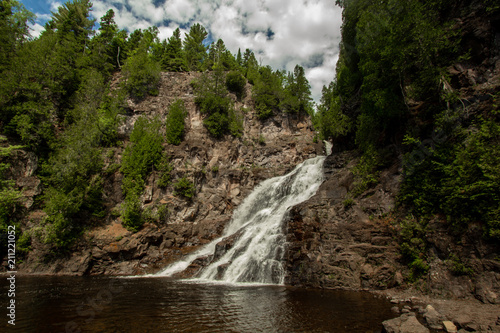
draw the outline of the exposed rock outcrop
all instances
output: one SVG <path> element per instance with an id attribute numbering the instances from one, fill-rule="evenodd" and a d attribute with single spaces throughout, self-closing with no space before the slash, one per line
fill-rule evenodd
<path id="1" fill-rule="evenodd" d="M 286 283 L 311 287 L 360 289 L 369 288 L 379 289 L 392 287 L 402 283 L 402 278 L 398 272 L 398 254 L 397 243 L 393 236 L 390 221 L 374 217 L 386 216 L 394 206 L 399 180 L 399 168 L 397 164 L 381 174 L 381 183 L 352 202 L 346 202 L 345 196 L 353 187 L 354 178 L 351 169 L 357 162 L 356 156 L 352 151 L 328 156 L 325 162 L 325 173 L 327 177 L 315 196 L 306 202 L 294 207 L 290 212 L 287 237 L 289 244 L 287 263 L 288 275 Z"/>

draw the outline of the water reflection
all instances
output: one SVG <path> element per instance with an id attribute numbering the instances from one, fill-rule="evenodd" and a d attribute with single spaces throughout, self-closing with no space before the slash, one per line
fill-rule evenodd
<path id="1" fill-rule="evenodd" d="M 381 332 L 381 321 L 392 317 L 389 303 L 364 293 L 296 289 L 279 286 L 232 286 L 216 284 L 198 284 L 181 282 L 164 278 L 121 279 L 98 277 L 18 277 L 16 299 L 16 332 Z M 6 280 L 1 279 L 2 293 L 7 290 Z"/>

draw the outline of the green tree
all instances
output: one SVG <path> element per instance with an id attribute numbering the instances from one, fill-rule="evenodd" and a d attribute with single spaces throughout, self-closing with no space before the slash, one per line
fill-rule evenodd
<path id="1" fill-rule="evenodd" d="M 117 46 L 115 44 L 115 39 L 119 30 L 114 20 L 114 11 L 111 9 L 106 12 L 106 14 L 101 18 L 100 23 L 99 34 L 92 39 L 91 46 L 92 51 L 91 54 L 91 65 L 99 69 L 101 73 L 109 73 L 119 65 L 117 58 Z"/>
<path id="2" fill-rule="evenodd" d="M 248 80 L 250 84 L 255 84 L 259 76 L 259 65 L 256 59 L 254 54 L 251 50 L 247 49 L 246 48 L 243 58 L 243 73 Z"/>
<path id="3" fill-rule="evenodd" d="M 149 56 L 145 50 L 140 49 L 134 54 L 128 57 L 122 71 L 124 79 L 124 86 L 127 92 L 134 98 L 140 100 L 145 98 L 148 94 L 152 95 L 157 94 L 160 81 L 160 65 Z"/>
<path id="4" fill-rule="evenodd" d="M 351 130 L 352 126 L 351 119 L 342 112 L 340 98 L 336 93 L 336 86 L 333 82 L 327 87 L 323 86 L 322 95 L 316 115 L 316 127 L 320 133 L 320 137 L 324 140 L 335 140 L 341 137 L 347 136 Z"/>
<path id="5" fill-rule="evenodd" d="M 178 145 L 181 143 L 184 132 L 185 125 L 184 122 L 187 112 L 183 100 L 179 99 L 172 103 L 169 108 L 166 120 L 166 137 L 167 141 L 171 144 Z"/>
<path id="6" fill-rule="evenodd" d="M 260 75 L 258 80 L 253 87 L 253 94 L 255 102 L 257 115 L 262 120 L 267 119 L 280 111 L 280 103 L 283 98 L 283 82 L 281 74 L 278 72 L 273 72 L 270 66 L 260 68 Z"/>
<path id="7" fill-rule="evenodd" d="M 243 76 L 239 71 L 232 71 L 227 74 L 226 79 L 226 86 L 228 90 L 236 94 L 237 98 L 241 100 L 243 98 L 245 91 L 246 80 Z"/>
<path id="8" fill-rule="evenodd" d="M 5 234 L 7 231 L 7 226 L 12 224 L 14 220 L 13 217 L 20 203 L 21 196 L 21 191 L 18 190 L 15 185 L 15 181 L 8 176 L 10 165 L 8 159 L 12 152 L 23 147 L 21 146 L 8 146 L 6 147 L 0 147 L 0 234 Z M 6 141 L 6 137 L 0 136 L 0 142 Z"/>
<path id="9" fill-rule="evenodd" d="M 173 33 L 173 34 L 168 40 L 166 47 L 164 56 L 162 59 L 162 67 L 164 70 L 177 72 L 180 71 L 187 71 L 188 67 L 187 68 L 186 58 L 183 51 L 182 46 L 182 42 L 180 36 L 180 30 L 178 27 Z"/>
<path id="10" fill-rule="evenodd" d="M 0 2 L 0 52 L 2 56 L 0 59 L 0 73 L 4 70 L 9 67 L 11 58 L 16 54 L 20 46 L 30 39 L 29 24 L 34 24 L 35 15 L 27 10 L 22 4 L 14 0 L 4 0 Z"/>
<path id="11" fill-rule="evenodd" d="M 162 151 L 163 137 L 161 133 L 161 123 L 158 118 L 150 119 L 143 117 L 139 117 L 136 121 L 130 137 L 130 143 L 126 148 L 123 156 L 121 170 L 124 175 L 122 187 L 125 195 L 125 205 L 122 211 L 122 216 L 124 224 L 129 230 L 137 231 L 144 222 L 141 216 L 142 209 L 139 200 L 141 194 L 147 177 L 160 162 L 162 158 Z"/>
<path id="12" fill-rule="evenodd" d="M 190 27 L 189 33 L 185 36 L 184 45 L 184 50 L 186 58 L 187 65 L 190 71 L 197 71 L 201 69 L 204 61 L 206 57 L 206 47 L 202 44 L 208 34 L 205 28 L 198 23 L 197 23 Z"/>
<path id="13" fill-rule="evenodd" d="M 283 105 L 285 112 L 295 113 L 301 115 L 310 114 L 312 111 L 310 86 L 305 74 L 303 67 L 296 65 L 293 73 L 289 73 L 286 82 L 284 90 L 284 98 Z"/>
<path id="14" fill-rule="evenodd" d="M 66 250 L 78 238 L 92 216 L 101 217 L 103 209 L 102 204 L 102 188 L 103 182 L 101 174 L 103 163 L 101 152 L 101 146 L 106 135 L 100 126 L 102 116 L 99 111 L 105 94 L 107 93 L 106 84 L 102 75 L 93 68 L 83 74 L 82 84 L 76 95 L 76 107 L 69 113 L 73 123 L 67 126 L 61 137 L 54 146 L 54 150 L 49 159 L 43 166 L 44 181 L 46 188 L 44 195 L 44 210 L 47 214 L 45 221 L 45 236 L 43 240 L 58 250 Z"/>
<path id="15" fill-rule="evenodd" d="M 212 43 L 209 49 L 209 53 L 204 62 L 203 68 L 210 70 L 214 70 L 218 66 L 222 67 L 223 71 L 231 70 L 236 68 L 236 61 L 234 57 L 226 47 L 224 43 L 220 38 L 216 43 Z"/>

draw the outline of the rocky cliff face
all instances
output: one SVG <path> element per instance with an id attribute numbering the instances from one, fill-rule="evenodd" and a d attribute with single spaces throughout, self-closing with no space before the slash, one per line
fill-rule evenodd
<path id="1" fill-rule="evenodd" d="M 455 235 L 445 217 L 436 216 L 428 224 L 427 237 L 430 265 L 428 273 L 416 281 L 411 280 L 409 269 L 401 255 L 401 211 L 395 204 L 402 175 L 398 161 L 381 172 L 379 184 L 363 193 L 352 201 L 346 201 L 345 196 L 352 189 L 354 177 L 351 171 L 357 160 L 355 152 L 345 152 L 328 156 L 324 164 L 326 178 L 316 195 L 307 201 L 292 208 L 287 221 L 287 239 L 289 246 L 286 259 L 288 273 L 286 283 L 297 286 L 362 290 L 386 290 L 392 288 L 399 290 L 411 289 L 415 292 L 456 299 L 468 299 L 473 297 L 487 304 L 500 304 L 500 262 L 498 258 L 499 246 L 484 239 L 481 224 L 471 225 L 468 231 L 460 236 Z M 457 261 L 454 254 L 466 259 L 462 262 Z"/>
<path id="2" fill-rule="evenodd" d="M 397 287 L 450 298 L 475 298 L 484 303 L 500 304 L 500 244 L 485 239 L 480 220 L 458 236 L 444 216 L 434 216 L 427 225 L 426 236 L 429 270 L 421 279 L 415 282 L 409 277 L 409 270 L 401 255 L 401 222 L 406 216 L 404 210 L 396 205 L 399 185 L 402 179 L 401 152 L 393 151 L 398 158 L 394 159 L 393 165 L 381 171 L 379 185 L 366 191 L 352 201 L 346 200 L 346 195 L 353 187 L 354 176 L 352 170 L 357 160 L 355 152 L 340 152 L 328 157 L 325 163 L 326 180 L 313 198 L 293 208 L 287 221 L 289 248 L 287 258 L 288 284 L 312 287 L 362 289 L 385 289 Z M 464 14 L 450 13 L 461 18 L 456 20 L 456 28 L 461 31 L 463 49 L 470 49 L 470 58 L 448 68 L 449 85 L 445 88 L 456 94 L 459 101 L 455 107 L 464 111 L 466 122 L 481 114 L 495 110 L 494 97 L 500 90 L 500 35 L 498 31 L 500 20 L 498 13 L 486 18 L 477 15 L 483 4 L 479 1 L 473 1 L 477 8 Z"/>
<path id="3" fill-rule="evenodd" d="M 154 272 L 183 255 L 219 236 L 230 219 L 233 211 L 260 181 L 275 176 L 284 174 L 304 160 L 323 153 L 322 144 L 313 143 L 314 134 L 309 120 L 283 116 L 260 122 L 255 114 L 249 85 L 245 99 L 239 101 L 234 97 L 235 107 L 244 113 L 244 132 L 241 138 L 226 137 L 220 140 L 213 139 L 203 125 L 203 120 L 194 103 L 194 96 L 190 83 L 199 73 L 163 73 L 158 97 L 149 97 L 138 104 L 128 100 L 129 110 L 119 131 L 125 144 L 135 121 L 140 115 L 157 116 L 164 120 L 170 104 L 178 98 L 183 99 L 189 113 L 186 122 L 186 133 L 184 141 L 178 146 L 165 144 L 164 149 L 171 158 L 170 162 L 174 168 L 171 174 L 173 180 L 185 176 L 195 184 L 196 194 L 192 201 L 175 196 L 172 186 L 165 188 L 158 188 L 158 175 L 154 171 L 148 179 L 142 198 L 144 208 L 155 212 L 160 204 L 168 207 L 167 217 L 160 222 L 147 224 L 137 233 L 128 232 L 121 224 L 121 218 L 117 217 L 123 198 L 121 187 L 122 175 L 113 165 L 119 165 L 124 148 L 112 149 L 104 153 L 107 157 L 104 169 L 108 170 L 104 192 L 106 205 L 109 213 L 104 222 L 97 225 L 86 233 L 74 252 L 63 258 L 46 262 L 39 262 L 45 249 L 42 243 L 33 243 L 34 249 L 20 267 L 19 271 L 33 273 L 89 274 L 138 274 Z M 44 215 L 42 211 L 32 211 L 27 218 L 27 226 L 39 225 Z M 35 192 L 38 180 L 34 179 L 31 186 Z M 20 177 L 17 184 L 21 186 L 24 178 Z"/>
<path id="4" fill-rule="evenodd" d="M 382 173 L 380 184 L 362 194 L 351 202 L 346 200 L 346 195 L 354 185 L 352 170 L 357 161 L 356 153 L 351 152 L 329 155 L 324 164 L 326 179 L 315 196 L 308 201 L 294 207 L 289 215 L 287 238 L 289 245 L 287 260 L 288 280 L 289 284 L 323 288 L 376 289 L 392 287 L 403 282 L 403 278 L 399 271 L 397 240 L 393 237 L 392 226 L 389 222 L 389 214 L 394 207 L 400 178 L 400 169 L 397 163 Z"/>

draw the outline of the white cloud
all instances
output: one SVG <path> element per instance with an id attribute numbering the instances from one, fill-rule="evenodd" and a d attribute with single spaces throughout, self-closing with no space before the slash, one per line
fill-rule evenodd
<path id="1" fill-rule="evenodd" d="M 30 24 L 29 26 L 31 30 L 30 32 L 31 36 L 35 38 L 39 36 L 40 35 L 43 30 L 44 32 L 44 27 L 38 23 L 34 22 L 36 23 L 32 25 Z"/>
<path id="2" fill-rule="evenodd" d="M 58 1 L 53 0 L 49 0 L 48 3 L 50 6 L 50 10 L 53 12 L 57 12 L 59 7 L 63 4 L 62 3 Z"/>
<path id="3" fill-rule="evenodd" d="M 254 51 L 258 60 L 277 69 L 292 70 L 296 63 L 305 67 L 307 76 L 310 82 L 314 99 L 319 100 L 322 86 L 328 84 L 334 77 L 336 60 L 338 56 L 338 46 L 340 39 L 341 9 L 333 4 L 331 0 L 179 0 L 164 0 L 162 5 L 152 0 L 95 0 L 93 14 L 98 19 L 111 7 L 115 12 L 115 20 L 120 28 L 125 28 L 130 31 L 155 25 L 159 27 L 161 40 L 170 37 L 176 27 L 191 24 L 195 22 L 200 23 L 210 32 L 215 41 L 221 37 L 230 51 L 236 53 L 239 48 L 243 51 L 248 48 Z M 49 0 L 51 4 L 58 3 L 54 0 Z"/>

